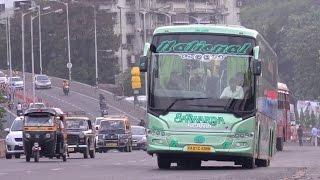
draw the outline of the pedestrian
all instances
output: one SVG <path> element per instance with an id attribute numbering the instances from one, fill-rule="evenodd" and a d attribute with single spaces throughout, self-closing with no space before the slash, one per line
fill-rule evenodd
<path id="1" fill-rule="evenodd" d="M 303 129 L 301 125 L 299 125 L 299 129 L 298 127 L 297 131 L 299 143 L 300 146 L 303 146 Z"/>
<path id="2" fill-rule="evenodd" d="M 311 131 L 312 139 L 312 143 L 315 147 L 316 146 L 318 145 L 317 140 L 318 133 L 318 129 L 314 126 Z"/>
<path id="3" fill-rule="evenodd" d="M 144 119 L 141 119 L 138 125 L 144 127 L 146 126 L 146 123 Z"/>
<path id="4" fill-rule="evenodd" d="M 17 116 L 21 116 L 22 114 L 22 106 L 20 102 L 19 101 L 16 107 L 17 112 Z"/>

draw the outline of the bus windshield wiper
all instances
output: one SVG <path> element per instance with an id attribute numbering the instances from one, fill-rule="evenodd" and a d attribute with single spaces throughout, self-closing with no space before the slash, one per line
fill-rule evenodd
<path id="1" fill-rule="evenodd" d="M 178 99 L 175 99 L 162 113 L 161 111 L 161 115 L 166 115 L 173 106 L 179 101 L 195 100 L 206 99 L 210 99 L 208 98 L 182 98 Z"/>

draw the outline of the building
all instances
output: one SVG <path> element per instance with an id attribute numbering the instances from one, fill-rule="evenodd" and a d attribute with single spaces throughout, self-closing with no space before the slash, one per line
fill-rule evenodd
<path id="1" fill-rule="evenodd" d="M 137 61 L 142 52 L 144 42 L 149 41 L 153 32 L 156 27 L 167 25 L 190 24 L 194 23 L 209 24 L 225 24 L 240 25 L 239 14 L 242 4 L 242 0 L 81 0 L 90 3 L 96 3 L 99 7 L 100 10 L 107 10 L 116 15 L 117 23 L 115 27 L 115 32 L 121 35 L 121 46 L 116 54 L 119 58 L 119 63 L 123 72 L 125 70 Z"/>

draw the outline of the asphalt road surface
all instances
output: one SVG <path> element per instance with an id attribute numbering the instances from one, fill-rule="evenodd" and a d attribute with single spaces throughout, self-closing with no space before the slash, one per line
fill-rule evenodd
<path id="1" fill-rule="evenodd" d="M 99 105 L 98 94 L 97 90 L 93 88 L 91 94 L 85 94 L 74 91 L 71 87 L 69 96 L 64 95 L 61 87 L 53 86 L 51 89 L 42 89 L 36 90 L 36 96 L 41 98 L 52 106 L 60 108 L 65 112 L 70 111 L 85 111 L 89 115 L 93 117 L 101 116 L 100 108 Z M 108 114 L 126 114 L 124 110 L 108 104 Z M 129 114 L 127 114 L 130 120 L 132 120 L 133 124 L 138 123 L 138 118 L 134 117 Z M 27 90 L 28 94 L 32 94 L 32 88 L 31 83 L 27 83 Z"/>
<path id="2" fill-rule="evenodd" d="M 156 157 L 152 157 L 141 151 L 135 151 L 130 153 L 116 152 L 116 151 L 105 153 L 97 153 L 95 159 L 82 159 L 81 154 L 71 154 L 66 163 L 56 159 L 50 160 L 45 158 L 41 158 L 39 163 L 30 162 L 26 163 L 24 158 L 7 160 L 5 159 L 0 159 L 0 179 L 20 180 L 33 180 L 38 179 L 55 180 L 62 179 L 93 180 L 99 179 L 110 180 L 207 180 L 205 179 L 220 180 L 228 179 L 237 180 L 245 180 L 250 179 L 255 180 L 304 179 L 320 179 L 320 169 L 318 168 L 320 152 L 320 147 L 317 148 L 309 146 L 302 147 L 294 146 L 286 146 L 283 152 L 277 153 L 270 166 L 266 168 L 258 168 L 251 170 L 243 169 L 228 162 L 218 162 L 212 161 L 203 163 L 203 167 L 199 170 L 187 170 L 179 169 L 173 166 L 170 170 L 159 170 L 156 165 Z"/>

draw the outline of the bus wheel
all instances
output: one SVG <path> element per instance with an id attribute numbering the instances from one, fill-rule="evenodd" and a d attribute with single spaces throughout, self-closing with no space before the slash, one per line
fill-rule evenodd
<path id="1" fill-rule="evenodd" d="M 157 157 L 157 161 L 159 169 L 170 169 L 171 164 L 171 160 L 167 158 L 163 157 L 162 157 L 158 155 Z"/>
<path id="2" fill-rule="evenodd" d="M 276 140 L 276 147 L 277 151 L 283 151 L 283 145 L 284 147 L 283 139 L 280 137 L 279 136 Z"/>
<path id="3" fill-rule="evenodd" d="M 246 169 L 254 169 L 256 164 L 255 163 L 255 158 L 246 158 L 248 159 L 244 159 L 244 161 L 242 163 L 242 167 Z"/>
<path id="4" fill-rule="evenodd" d="M 256 159 L 256 161 L 255 162 L 258 167 L 266 167 L 270 166 L 270 160 L 260 159 Z"/>

